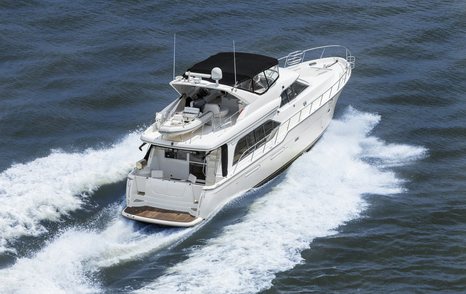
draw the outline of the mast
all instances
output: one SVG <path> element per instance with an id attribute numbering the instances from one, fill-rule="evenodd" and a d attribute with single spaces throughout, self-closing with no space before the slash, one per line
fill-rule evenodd
<path id="1" fill-rule="evenodd" d="M 173 44 L 173 81 L 175 78 L 175 66 L 176 50 L 176 33 L 174 33 Z"/>
<path id="2" fill-rule="evenodd" d="M 233 39 L 233 50 L 234 66 L 234 76 L 235 82 L 234 86 L 236 87 L 237 83 L 236 70 L 236 61 L 235 46 L 235 42 Z"/>

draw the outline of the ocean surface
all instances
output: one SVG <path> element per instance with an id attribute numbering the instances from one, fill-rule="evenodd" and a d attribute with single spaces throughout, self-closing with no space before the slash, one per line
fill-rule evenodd
<path id="1" fill-rule="evenodd" d="M 466 293 L 466 2 L 462 1 L 232 1 L 0 1 L 0 293 L 438 293 Z M 346 45 L 358 59 L 353 74 L 340 98 L 333 121 L 319 143 L 274 180 L 235 199 L 206 224 L 195 228 L 166 228 L 129 221 L 119 216 L 124 204 L 126 175 L 142 155 L 138 149 L 140 132 L 154 120 L 154 114 L 177 96 L 170 87 L 174 32 L 177 37 L 176 71 L 178 75 L 192 64 L 220 51 L 229 51 L 235 39 L 236 50 L 280 57 L 296 50 L 330 44 Z"/>

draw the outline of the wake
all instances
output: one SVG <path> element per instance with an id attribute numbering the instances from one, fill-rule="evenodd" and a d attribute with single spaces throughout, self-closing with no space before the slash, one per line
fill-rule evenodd
<path id="1" fill-rule="evenodd" d="M 136 148 L 139 142 L 138 133 L 134 132 L 128 135 L 121 141 L 106 149 L 89 149 L 79 153 L 67 153 L 57 150 L 53 150 L 50 155 L 24 164 L 15 164 L 6 170 L 0 173 L 0 199 L 2 203 L 2 210 L 0 210 L 0 253 L 7 251 L 15 251 L 8 244 L 22 236 L 37 236 L 48 231 L 40 222 L 45 221 L 58 221 L 62 216 L 83 206 L 86 198 L 102 185 L 117 182 L 125 178 L 133 163 L 141 156 Z"/>
<path id="2" fill-rule="evenodd" d="M 98 220 L 90 225 L 90 229 L 80 228 L 72 228 L 65 230 L 51 241 L 40 251 L 30 258 L 21 258 L 11 267 L 0 271 L 0 293 L 96 293 L 101 291 L 99 282 L 94 280 L 93 275 L 102 268 L 108 268 L 127 261 L 134 260 L 181 241 L 199 228 L 182 229 L 178 228 L 166 228 L 154 233 L 138 229 L 135 222 L 127 220 L 120 216 L 122 207 L 117 204 L 103 210 L 103 215 L 111 217 L 103 230 L 92 229 L 97 226 Z"/>
<path id="3" fill-rule="evenodd" d="M 167 270 L 166 274 L 136 292 L 141 293 L 254 293 L 271 287 L 275 274 L 292 268 L 302 260 L 301 252 L 309 247 L 314 238 L 335 234 L 338 227 L 351 220 L 357 218 L 367 205 L 362 196 L 366 194 L 390 195 L 403 192 L 402 181 L 387 167 L 404 164 L 423 157 L 427 151 L 423 148 L 397 144 L 388 144 L 370 135 L 371 130 L 380 122 L 380 116 L 361 112 L 349 108 L 341 119 L 333 121 L 320 142 L 309 152 L 296 161 L 286 173 L 284 181 L 277 185 L 268 193 L 254 202 L 246 216 L 238 223 L 227 226 L 219 236 L 207 241 L 206 245 L 191 252 L 186 260 Z"/>
<path id="4" fill-rule="evenodd" d="M 275 186 L 271 191 L 254 201 L 246 215 L 237 223 L 225 227 L 219 235 L 210 239 L 201 247 L 192 248 L 187 259 L 167 269 L 166 273 L 137 291 L 141 293 L 254 293 L 271 287 L 275 274 L 292 268 L 302 260 L 301 252 L 309 247 L 313 239 L 337 233 L 338 227 L 351 220 L 357 218 L 367 205 L 362 196 L 368 194 L 390 195 L 403 192 L 403 180 L 398 178 L 390 167 L 404 165 L 425 156 L 426 150 L 420 147 L 398 144 L 389 144 L 369 134 L 381 119 L 378 115 L 360 112 L 349 108 L 341 119 L 334 120 L 318 144 L 294 163 L 284 175 L 284 180 Z M 116 205 L 105 210 L 105 214 L 112 216 L 103 229 L 95 229 L 96 224 L 91 224 L 90 229 L 72 228 L 65 230 L 32 257 L 18 259 L 13 266 L 0 271 L 0 292 L 38 293 L 103 292 L 102 285 L 94 277 L 99 270 L 146 256 L 187 238 L 201 226 L 185 229 L 165 229 L 152 234 L 137 229 L 134 223 L 119 216 L 121 207 Z M 132 134 L 122 142 L 105 151 L 90 150 L 80 154 L 54 154 L 25 165 L 14 166 L 0 175 L 1 181 L 7 181 L 12 172 L 52 162 L 55 156 L 64 156 L 63 161 L 76 157 L 80 163 L 64 174 L 70 175 L 77 172 L 78 179 L 71 177 L 58 185 L 69 189 L 59 196 L 76 201 L 76 208 L 82 206 L 82 190 L 91 193 L 102 183 L 123 178 L 135 156 L 133 141 L 136 135 Z M 118 163 L 123 171 L 112 168 L 112 176 L 104 178 L 108 171 L 92 165 L 94 176 L 87 177 L 85 167 L 87 155 L 108 169 L 116 154 L 122 161 Z M 52 199 L 46 197 L 45 205 L 58 211 L 51 216 L 57 218 L 75 208 L 68 205 L 66 210 L 54 205 Z M 40 227 L 40 220 L 50 218 L 49 214 L 39 215 L 34 215 L 33 223 L 38 233 L 45 229 Z M 26 220 L 16 221 L 19 228 L 23 224 L 28 235 L 36 232 L 26 225 Z M 37 189 L 48 191 L 38 180 L 27 183 Z M 0 226 L 2 232 L 13 229 L 15 222 Z M 33 195 L 23 190 L 19 202 Z M 26 215 L 33 207 L 27 204 L 25 210 L 18 210 Z M 57 167 L 66 171 L 64 162 Z M 53 184 L 44 176 L 45 184 Z M 4 215 L 0 215 L 0 219 L 11 220 Z"/>

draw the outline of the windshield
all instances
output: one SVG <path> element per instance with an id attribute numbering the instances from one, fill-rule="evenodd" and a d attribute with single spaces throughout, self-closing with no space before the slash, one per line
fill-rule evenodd
<path id="1" fill-rule="evenodd" d="M 278 65 L 276 65 L 264 71 L 259 73 L 251 79 L 246 80 L 238 85 L 238 88 L 259 94 L 265 93 L 275 82 L 279 76 Z"/>

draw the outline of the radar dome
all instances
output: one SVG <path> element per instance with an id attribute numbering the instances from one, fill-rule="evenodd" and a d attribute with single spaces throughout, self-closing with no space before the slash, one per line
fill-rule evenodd
<path id="1" fill-rule="evenodd" d="M 215 82 L 216 80 L 217 86 L 219 81 L 220 80 L 222 79 L 222 70 L 218 67 L 214 67 L 211 71 L 211 77 Z"/>

